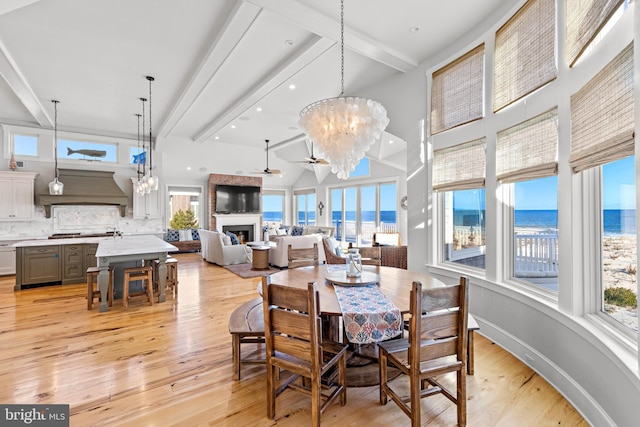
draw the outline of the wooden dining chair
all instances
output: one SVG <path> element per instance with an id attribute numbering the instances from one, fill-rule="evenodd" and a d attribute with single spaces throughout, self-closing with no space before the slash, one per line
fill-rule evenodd
<path id="1" fill-rule="evenodd" d="M 362 265 L 368 265 L 381 266 L 381 251 L 380 247 L 359 247 L 359 252 L 362 258 Z"/>
<path id="2" fill-rule="evenodd" d="M 385 405 L 389 396 L 411 419 L 411 427 L 421 426 L 421 415 L 420 406 L 421 398 L 440 393 L 457 405 L 457 421 L 459 426 L 466 426 L 466 379 L 468 302 L 467 298 L 468 278 L 462 276 L 458 285 L 423 289 L 421 282 L 414 282 L 410 295 L 410 322 L 408 338 L 383 342 L 379 344 L 380 404 Z M 402 377 L 389 381 L 387 375 L 387 367 L 396 367 L 403 374 L 409 377 L 410 397 L 402 396 L 391 386 Z M 454 394 L 437 381 L 435 377 L 443 375 L 455 371 L 457 388 Z"/>
<path id="3" fill-rule="evenodd" d="M 307 266 L 314 266 L 319 264 L 318 246 L 315 242 L 312 248 L 293 248 L 289 243 L 288 248 L 288 268 L 295 268 Z"/>
<path id="4" fill-rule="evenodd" d="M 321 328 L 319 297 L 315 282 L 308 283 L 306 288 L 297 288 L 270 283 L 270 276 L 265 276 L 262 280 L 262 287 L 266 349 L 267 383 L 267 414 L 270 419 L 275 418 L 276 398 L 287 389 L 295 390 L 311 396 L 311 405 L 312 427 L 320 426 L 321 415 L 329 405 L 338 398 L 341 405 L 346 405 L 346 364 L 347 346 L 339 343 L 321 340 L 322 333 Z"/>

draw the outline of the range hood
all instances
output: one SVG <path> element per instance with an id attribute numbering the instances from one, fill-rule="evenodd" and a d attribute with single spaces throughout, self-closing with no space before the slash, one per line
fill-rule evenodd
<path id="1" fill-rule="evenodd" d="M 120 188 L 113 178 L 114 172 L 106 171 L 59 169 L 59 179 L 64 185 L 64 195 L 39 194 L 39 204 L 43 205 L 46 218 L 51 218 L 51 205 L 114 205 L 119 206 L 121 217 L 125 217 L 127 204 L 129 198 Z"/>

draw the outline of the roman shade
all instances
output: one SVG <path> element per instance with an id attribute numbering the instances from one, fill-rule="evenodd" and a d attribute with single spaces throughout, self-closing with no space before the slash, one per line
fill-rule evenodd
<path id="1" fill-rule="evenodd" d="M 485 149 L 486 139 L 482 138 L 446 148 L 434 151 L 433 170 L 433 189 L 436 191 L 448 191 L 481 188 L 485 186 L 485 168 L 486 158 Z"/>
<path id="2" fill-rule="evenodd" d="M 556 78 L 557 72 L 555 61 L 555 0 L 530 0 L 508 21 L 496 32 L 493 107 L 495 112 L 530 93 Z"/>
<path id="3" fill-rule="evenodd" d="M 631 43 L 584 86 L 578 92 L 571 96 L 571 151 L 570 162 L 573 170 L 577 172 L 617 160 L 634 154 L 634 111 L 633 88 L 633 43 Z"/>
<path id="4" fill-rule="evenodd" d="M 570 67 L 574 65 L 577 60 L 580 56 L 621 4 L 625 1 L 623 0 L 566 0 L 566 32 L 565 55 L 566 60 Z"/>
<path id="5" fill-rule="evenodd" d="M 484 44 L 482 44 L 432 74 L 431 105 L 431 134 L 435 134 L 465 123 L 482 118 L 483 114 L 483 104 Z"/>
<path id="6" fill-rule="evenodd" d="M 556 108 L 512 127 L 499 132 L 497 136 L 496 158 L 497 162 L 496 169 L 497 180 L 504 182 L 512 182 L 540 178 L 557 174 L 558 167 L 557 158 L 558 139 L 557 122 L 557 108 Z"/>

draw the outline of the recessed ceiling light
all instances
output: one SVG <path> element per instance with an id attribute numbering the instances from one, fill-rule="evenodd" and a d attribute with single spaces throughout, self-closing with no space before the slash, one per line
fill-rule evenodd
<path id="1" fill-rule="evenodd" d="M 298 127 L 294 126 L 291 126 L 287 128 L 290 130 L 298 130 Z"/>
<path id="2" fill-rule="evenodd" d="M 290 84 L 289 87 L 289 89 L 294 90 L 296 88 L 295 84 Z"/>
<path id="3" fill-rule="evenodd" d="M 419 27 L 415 26 L 413 27 L 412 27 L 408 30 L 412 33 L 415 33 L 419 31 L 420 29 Z"/>
<path id="4" fill-rule="evenodd" d="M 395 142 L 393 140 L 389 140 L 389 144 L 393 144 Z"/>
<path id="5" fill-rule="evenodd" d="M 201 172 L 206 172 L 207 170 L 207 168 L 205 167 L 200 167 L 199 170 Z"/>
<path id="6" fill-rule="evenodd" d="M 191 170 L 191 167 L 189 166 L 188 165 L 186 169 L 189 171 Z"/>
<path id="7" fill-rule="evenodd" d="M 293 40 L 285 40 L 285 42 L 284 43 L 290 46 L 292 46 L 294 44 Z"/>
<path id="8" fill-rule="evenodd" d="M 221 138 L 219 136 L 215 136 L 214 138 L 215 140 L 219 140 Z"/>
<path id="9" fill-rule="evenodd" d="M 257 107 L 256 110 L 257 112 L 261 112 L 262 111 L 262 107 Z"/>
<path id="10" fill-rule="evenodd" d="M 231 128 L 234 129 L 237 127 L 235 125 L 231 125 Z"/>
<path id="11" fill-rule="evenodd" d="M 250 119 L 250 118 L 245 116 L 241 116 L 240 118 L 239 116 L 239 120 L 244 121 L 249 121 Z"/>

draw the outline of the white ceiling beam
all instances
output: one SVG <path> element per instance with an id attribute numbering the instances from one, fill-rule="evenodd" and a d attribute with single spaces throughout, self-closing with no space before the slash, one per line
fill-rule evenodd
<path id="1" fill-rule="evenodd" d="M 224 111 L 225 112 L 217 117 L 193 138 L 193 140 L 201 143 L 210 138 L 234 120 L 252 106 L 259 102 L 264 98 L 302 70 L 317 58 L 336 44 L 332 41 L 314 35 L 311 40 L 305 44 L 267 76 L 249 89 Z"/>
<path id="2" fill-rule="evenodd" d="M 245 0 L 282 17 L 305 29 L 318 35 L 335 41 L 340 29 L 340 21 L 334 20 L 300 3 L 293 1 L 271 0 Z M 404 55 L 379 41 L 374 40 L 354 30 L 345 27 L 345 47 L 350 49 L 366 57 L 405 73 L 417 68 L 419 64 L 414 60 Z"/>
<path id="3" fill-rule="evenodd" d="M 45 127 L 53 127 L 53 122 L 17 65 L 11 56 L 4 44 L 0 40 L 0 74 L 4 79 L 25 107 L 31 114 L 40 126 Z"/>
<path id="4" fill-rule="evenodd" d="M 162 137 L 167 137 L 196 101 L 218 70 L 224 63 L 259 15 L 261 8 L 245 2 L 237 2 L 220 32 L 211 45 L 208 51 L 203 57 L 199 66 L 194 73 L 177 101 L 173 103 L 174 107 L 165 121 L 161 126 L 158 135 Z"/>
<path id="5" fill-rule="evenodd" d="M 3 0 L 0 3 L 0 15 L 2 15 L 18 9 L 29 5 L 40 0 Z"/>

